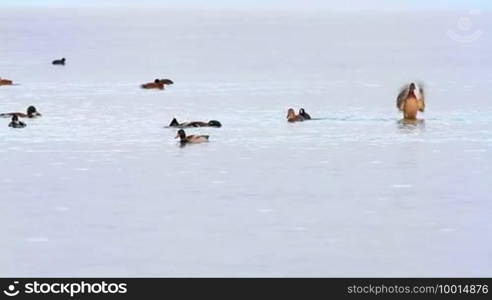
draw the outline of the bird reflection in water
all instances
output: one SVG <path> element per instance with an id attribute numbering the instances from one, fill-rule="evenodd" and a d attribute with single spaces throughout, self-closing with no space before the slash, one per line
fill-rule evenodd
<path id="1" fill-rule="evenodd" d="M 398 126 L 398 129 L 403 132 L 408 132 L 418 130 L 425 130 L 425 120 L 421 119 L 410 120 L 408 119 L 402 119 L 397 122 Z"/>

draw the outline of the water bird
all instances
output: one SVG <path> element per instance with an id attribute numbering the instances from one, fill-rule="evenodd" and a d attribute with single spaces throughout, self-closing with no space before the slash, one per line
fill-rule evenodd
<path id="1" fill-rule="evenodd" d="M 16 116 L 22 118 L 34 118 L 42 116 L 33 105 L 32 107 L 32 105 L 27 108 L 26 113 L 19 112 L 3 113 L 0 114 L 0 117 L 10 117 L 15 115 Z"/>
<path id="2" fill-rule="evenodd" d="M 400 92 L 397 98 L 396 105 L 399 110 L 403 112 L 404 119 L 409 120 L 416 120 L 418 111 L 424 112 L 425 108 L 425 101 L 424 90 L 422 85 L 417 86 L 414 82 L 401 88 Z"/>
<path id="3" fill-rule="evenodd" d="M 0 86 L 5 85 L 13 85 L 13 81 L 11 80 L 0 78 Z"/>
<path id="4" fill-rule="evenodd" d="M 13 115 L 10 124 L 9 122 L 9 127 L 16 128 L 22 128 L 26 127 L 26 124 L 23 122 L 19 121 L 18 117 L 17 115 Z"/>
<path id="5" fill-rule="evenodd" d="M 52 61 L 52 64 L 55 65 L 65 65 L 66 60 L 67 59 L 64 58 L 60 59 Z"/>
<path id="6" fill-rule="evenodd" d="M 304 108 L 300 108 L 299 113 L 300 116 L 304 117 L 305 120 L 310 120 L 311 118 L 311 116 L 306 112 Z"/>
<path id="7" fill-rule="evenodd" d="M 288 110 L 287 117 L 288 122 L 292 122 L 303 121 L 306 119 L 304 117 L 300 115 L 296 115 L 294 110 L 293 108 L 289 108 Z"/>
<path id="8" fill-rule="evenodd" d="M 209 136 L 207 135 L 189 135 L 188 137 L 183 129 L 180 129 L 180 131 L 179 129 L 175 138 L 180 138 L 180 143 L 182 144 L 195 143 L 199 143 L 208 142 L 209 138 Z"/>
<path id="9" fill-rule="evenodd" d="M 164 88 L 164 83 L 162 83 L 160 79 L 155 79 L 154 82 L 146 83 L 141 85 L 141 88 L 146 89 L 159 89 L 163 90 Z"/>
<path id="10" fill-rule="evenodd" d="M 169 127 L 187 128 L 194 127 L 218 127 L 218 128 L 222 126 L 220 122 L 216 120 L 211 120 L 207 122 L 199 121 L 195 121 L 179 123 L 176 118 L 173 118 L 173 119 L 169 125 Z"/>

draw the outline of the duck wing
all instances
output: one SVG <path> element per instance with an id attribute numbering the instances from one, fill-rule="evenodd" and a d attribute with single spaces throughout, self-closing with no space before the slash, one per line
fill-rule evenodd
<path id="1" fill-rule="evenodd" d="M 24 118 L 28 117 L 28 115 L 24 113 L 18 112 L 13 112 L 9 113 L 2 113 L 1 112 L 0 117 L 5 118 L 9 118 L 15 115 L 16 116 L 20 118 Z"/>
<path id="2" fill-rule="evenodd" d="M 160 79 L 160 82 L 164 84 L 169 84 L 167 85 L 172 84 L 173 84 L 175 83 L 171 80 L 166 78 L 167 79 Z"/>
<path id="3" fill-rule="evenodd" d="M 190 122 L 189 126 L 196 127 L 203 127 L 208 126 L 208 123 L 200 121 L 194 121 Z"/>
<path id="4" fill-rule="evenodd" d="M 190 135 L 186 137 L 186 138 L 189 143 L 196 143 L 207 142 L 209 140 L 209 136 L 207 135 Z"/>
<path id="5" fill-rule="evenodd" d="M 418 96 L 419 111 L 424 112 L 425 110 L 425 96 L 424 87 L 423 83 L 419 83 L 418 85 L 419 97 Z"/>
<path id="6" fill-rule="evenodd" d="M 405 85 L 400 89 L 400 93 L 398 94 L 396 103 L 396 107 L 401 111 L 403 110 L 404 102 L 408 96 L 409 92 L 409 85 Z"/>
<path id="7" fill-rule="evenodd" d="M 180 124 L 179 126 L 182 128 L 199 127 L 203 127 L 208 126 L 208 123 L 203 122 L 199 121 L 191 121 L 189 122 L 185 122 Z"/>

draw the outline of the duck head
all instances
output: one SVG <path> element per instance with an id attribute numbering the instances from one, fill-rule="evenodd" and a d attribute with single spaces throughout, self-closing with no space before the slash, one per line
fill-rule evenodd
<path id="1" fill-rule="evenodd" d="M 155 78 L 154 83 L 160 83 L 160 79 L 156 79 Z"/>
<path id="2" fill-rule="evenodd" d="M 180 138 L 181 141 L 185 141 L 186 139 L 186 134 L 184 130 L 182 129 L 181 129 L 177 131 L 177 134 L 175 138 Z"/>
<path id="3" fill-rule="evenodd" d="M 302 115 L 306 114 L 305 113 L 305 109 L 304 108 L 300 108 L 299 110 L 299 114 Z"/>
<path id="4" fill-rule="evenodd" d="M 35 107 L 33 106 L 29 106 L 27 109 L 27 113 L 28 117 L 40 116 L 42 115 L 38 112 L 37 111 Z"/>
<path id="5" fill-rule="evenodd" d="M 409 88 L 409 95 L 413 95 L 415 96 L 416 85 L 414 83 L 410 83 Z"/>
<path id="6" fill-rule="evenodd" d="M 220 122 L 216 120 L 211 120 L 208 122 L 209 126 L 214 127 L 220 127 L 222 126 Z"/>
<path id="7" fill-rule="evenodd" d="M 12 117 L 11 121 L 14 123 L 18 122 L 19 121 L 18 116 L 14 114 Z"/>
<path id="8" fill-rule="evenodd" d="M 291 119 L 296 117 L 294 109 L 290 108 L 289 107 L 287 115 L 287 119 Z"/>

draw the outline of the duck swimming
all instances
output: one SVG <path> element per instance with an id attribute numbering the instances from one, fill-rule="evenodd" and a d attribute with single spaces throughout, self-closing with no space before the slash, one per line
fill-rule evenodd
<path id="1" fill-rule="evenodd" d="M 169 127 L 187 128 L 194 127 L 220 127 L 222 126 L 220 122 L 216 120 L 211 120 L 207 122 L 199 121 L 195 121 L 179 123 L 176 118 L 173 118 L 173 119 L 169 125 Z"/>
<path id="2" fill-rule="evenodd" d="M 26 124 L 23 122 L 19 121 L 18 117 L 17 115 L 13 115 L 10 124 L 9 122 L 9 127 L 16 128 L 22 128 L 26 127 Z"/>
<path id="3" fill-rule="evenodd" d="M 189 135 L 188 137 L 183 129 L 179 129 L 175 138 L 180 138 L 180 142 L 181 144 L 196 143 L 208 142 L 209 138 L 209 136 L 207 135 Z"/>
<path id="4" fill-rule="evenodd" d="M 0 78 L 0 86 L 5 85 L 13 85 L 13 81 L 12 80 L 4 79 Z"/>
<path id="5" fill-rule="evenodd" d="M 29 106 L 27 109 L 26 113 L 17 112 L 7 113 L 2 113 L 1 112 L 0 117 L 5 117 L 16 116 L 22 118 L 34 118 L 42 116 L 36 109 L 34 106 Z"/>
<path id="6" fill-rule="evenodd" d="M 154 82 L 142 84 L 141 87 L 141 88 L 146 89 L 159 89 L 163 90 L 164 88 L 164 83 L 162 83 L 160 79 L 155 79 Z"/>
<path id="7" fill-rule="evenodd" d="M 288 122 L 292 122 L 303 121 L 306 119 L 304 117 L 300 115 L 296 115 L 294 109 L 290 108 L 288 110 L 287 118 Z"/>
<path id="8" fill-rule="evenodd" d="M 416 120 L 418 111 L 424 112 L 425 108 L 425 102 L 424 91 L 422 86 L 417 87 L 415 83 L 411 83 L 407 86 L 404 86 L 401 90 L 397 98 L 396 106 L 399 110 L 403 112 L 404 119 L 409 120 Z"/>
<path id="9" fill-rule="evenodd" d="M 307 112 L 306 113 L 304 108 L 300 108 L 299 113 L 300 116 L 304 117 L 305 120 L 310 120 L 311 118 L 311 117 Z"/>
<path id="10" fill-rule="evenodd" d="M 51 63 L 54 65 L 65 65 L 66 58 L 65 60 L 65 58 L 61 58 L 63 59 L 55 60 Z"/>

